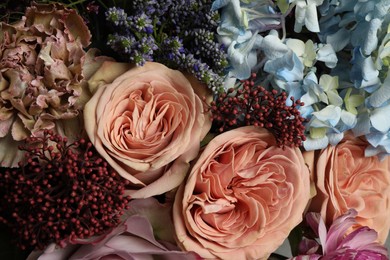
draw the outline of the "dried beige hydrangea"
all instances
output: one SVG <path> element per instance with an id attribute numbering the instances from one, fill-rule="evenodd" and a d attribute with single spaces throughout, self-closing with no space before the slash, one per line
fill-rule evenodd
<path id="1" fill-rule="evenodd" d="M 34 4 L 27 9 L 25 15 L 20 21 L 14 24 L 1 23 L 0 31 L 0 166 L 15 168 L 24 155 L 17 148 L 18 144 L 29 136 L 40 136 L 44 129 L 51 129 L 70 137 L 78 135 L 82 132 L 83 126 L 81 114 L 84 105 L 91 95 L 88 90 L 87 81 L 106 57 L 96 57 L 96 50 L 90 49 L 87 53 L 84 49 L 90 44 L 91 35 L 83 19 L 74 10 L 66 8 L 59 4 L 44 5 L 40 4 Z"/>

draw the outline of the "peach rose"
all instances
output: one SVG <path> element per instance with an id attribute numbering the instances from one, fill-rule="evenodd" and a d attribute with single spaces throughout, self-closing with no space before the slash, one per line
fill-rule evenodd
<path id="1" fill-rule="evenodd" d="M 321 151 L 318 157 L 315 169 L 315 174 L 317 190 L 317 194 L 314 198 L 310 206 L 311 210 L 319 212 L 329 225 L 338 217 L 346 213 L 348 209 L 353 208 L 358 211 L 358 215 L 356 219 L 359 224 L 375 229 L 378 233 L 378 239 L 381 243 L 385 242 L 390 226 L 390 161 L 388 157 L 381 161 L 376 157 L 364 157 L 364 151 L 368 144 L 362 138 L 356 138 L 349 132 L 341 143 L 335 146 L 329 146 L 325 149 Z"/>
<path id="2" fill-rule="evenodd" d="M 303 213 L 310 197 L 310 181 L 309 172 L 299 149 L 287 147 L 283 149 L 276 146 L 276 141 L 272 134 L 264 129 L 248 126 L 229 131 L 221 134 L 214 138 L 206 147 L 193 167 L 187 181 L 180 186 L 176 196 L 173 213 L 175 229 L 178 243 L 184 250 L 194 251 L 204 258 L 241 259 L 265 259 L 282 244 L 294 227 L 301 222 Z"/>
<path id="3" fill-rule="evenodd" d="M 211 123 L 204 111 L 202 101 L 195 91 L 206 87 L 199 83 L 185 77 L 181 72 L 170 69 L 161 64 L 150 62 L 141 67 L 135 67 L 127 70 L 129 65 L 106 62 L 93 78 L 91 85 L 92 91 L 96 91 L 90 101 L 86 104 L 84 112 L 86 132 L 97 150 L 120 175 L 135 185 L 127 194 L 135 198 L 148 197 L 166 192 L 180 185 L 184 179 L 189 168 L 189 162 L 197 156 L 200 148 L 200 142 L 210 129 Z M 114 78 L 113 82 L 105 84 L 106 78 Z M 115 78 L 115 73 L 125 71 L 123 74 Z M 104 77 L 103 83 L 96 77 Z"/>

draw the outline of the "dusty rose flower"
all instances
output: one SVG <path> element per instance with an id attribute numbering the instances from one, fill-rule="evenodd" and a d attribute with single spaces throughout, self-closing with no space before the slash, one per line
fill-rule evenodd
<path id="1" fill-rule="evenodd" d="M 2 23 L 0 29 L 0 160 L 3 166 L 16 166 L 20 160 L 22 153 L 17 151 L 18 142 L 29 136 L 36 136 L 42 134 L 43 129 L 53 129 L 70 137 L 79 133 L 81 125 L 78 116 L 83 106 L 90 96 L 87 86 L 87 80 L 96 69 L 98 62 L 94 59 L 96 50 L 92 50 L 87 53 L 82 49 L 89 45 L 91 36 L 83 20 L 74 10 L 65 8 L 61 5 L 41 5 L 35 4 L 27 9 L 24 18 L 15 24 Z"/>
<path id="2" fill-rule="evenodd" d="M 170 260 L 175 259 L 179 260 L 183 259 L 190 260 L 200 259 L 194 252 L 182 252 L 175 244 L 173 236 L 173 226 L 170 214 L 172 205 L 159 203 L 153 198 L 144 199 L 134 200 L 129 204 L 130 210 L 127 214 L 123 223 L 108 234 L 104 236 L 94 238 L 90 240 L 78 240 L 84 245 L 69 244 L 64 248 L 60 248 L 53 244 L 47 247 L 44 252 L 35 252 L 30 255 L 28 260 L 38 259 L 41 260 L 77 260 L 114 259 L 120 260 L 139 259 L 165 259 Z"/>
<path id="3" fill-rule="evenodd" d="M 357 210 L 351 209 L 344 214 L 336 218 L 328 230 L 327 229 L 324 222 L 319 213 L 310 212 L 306 216 L 307 221 L 310 226 L 318 238 L 323 250 L 320 252 L 320 248 L 318 243 L 316 240 L 308 239 L 303 240 L 300 245 L 300 253 L 303 254 L 291 259 L 293 260 L 305 260 L 330 259 L 339 260 L 346 259 L 363 260 L 372 259 L 383 260 L 388 259 L 388 253 L 386 248 L 382 245 L 375 241 L 377 237 L 377 233 L 376 231 L 365 226 L 361 226 L 349 233 L 350 229 L 357 224 L 355 219 L 357 215 Z"/>
<path id="4" fill-rule="evenodd" d="M 303 213 L 310 196 L 310 184 L 309 171 L 298 148 L 285 147 L 285 149 L 277 147 L 275 137 L 267 130 L 251 126 L 240 128 L 223 133 L 214 138 L 203 151 L 193 167 L 186 183 L 182 184 L 177 193 L 174 205 L 173 214 L 175 229 L 179 245 L 186 250 L 193 250 L 202 257 L 207 258 L 238 259 L 265 259 L 280 246 L 294 227 L 301 222 Z"/>
<path id="5" fill-rule="evenodd" d="M 327 225 L 331 224 L 333 220 L 345 213 L 351 208 L 357 210 L 358 214 L 356 218 L 357 222 L 361 225 L 370 227 L 378 232 L 380 242 L 384 243 L 386 239 L 390 226 L 390 158 L 386 158 L 381 161 L 375 156 L 371 157 L 364 157 L 364 151 L 368 145 L 362 138 L 356 138 L 349 132 L 341 143 L 335 146 L 331 146 L 321 151 L 318 157 L 315 169 L 315 174 L 317 190 L 317 194 L 314 198 L 310 206 L 312 211 L 320 212 Z"/>
<path id="6" fill-rule="evenodd" d="M 195 92 L 197 88 L 206 88 L 199 83 L 188 79 L 179 71 L 172 70 L 159 63 L 150 62 L 141 67 L 135 67 L 127 71 L 110 83 L 99 86 L 91 99 L 86 105 L 84 110 L 87 134 L 97 150 L 120 175 L 132 182 L 135 186 L 127 193 L 134 198 L 148 197 L 168 191 L 180 185 L 186 175 L 190 161 L 196 157 L 200 148 L 200 142 L 207 133 L 210 128 L 211 123 L 205 113 L 201 99 Z M 101 75 L 114 74 L 121 68 L 116 68 L 111 73 L 106 71 L 119 64 L 105 63 L 97 74 Z M 100 81 L 93 77 L 94 81 Z"/>

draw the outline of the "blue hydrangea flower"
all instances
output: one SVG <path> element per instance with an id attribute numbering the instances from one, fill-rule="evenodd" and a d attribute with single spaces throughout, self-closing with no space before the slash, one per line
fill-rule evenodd
<path id="1" fill-rule="evenodd" d="M 351 0 L 347 1 L 337 0 L 330 1 L 326 0 L 320 8 L 322 16 L 320 20 L 320 31 L 319 35 L 322 42 L 330 43 L 336 51 L 340 51 L 350 44 L 353 47 L 360 47 L 364 55 L 369 55 L 376 49 L 378 41 L 377 33 L 390 8 L 390 0 Z"/>
<path id="2" fill-rule="evenodd" d="M 238 43 L 234 41 L 231 44 L 228 49 L 228 57 L 231 67 L 230 71 L 230 75 L 236 78 L 241 79 L 246 79 L 250 77 L 251 71 L 253 67 L 257 64 L 257 51 L 261 45 L 262 37 L 256 33 L 256 34 L 252 35 L 251 39 L 247 41 L 242 43 Z"/>
<path id="3" fill-rule="evenodd" d="M 230 63 L 229 78 L 234 77 L 240 79 L 245 79 L 249 77 L 254 67 L 258 64 L 257 57 L 259 55 L 261 43 L 264 38 L 258 33 L 271 29 L 280 27 L 281 14 L 276 13 L 274 5 L 269 1 L 264 0 L 256 1 L 217 0 L 212 3 L 212 10 L 221 10 L 221 16 L 220 23 L 217 30 L 219 37 L 219 41 L 227 47 L 228 51 L 228 59 Z"/>
<path id="4" fill-rule="evenodd" d="M 382 160 L 387 156 L 390 154 L 390 134 L 389 132 L 385 134 L 377 132 L 372 132 L 374 133 L 367 134 L 366 137 L 367 141 L 371 144 L 366 148 L 365 152 L 365 156 L 369 157 L 370 156 L 378 156 L 380 160 Z"/>
<path id="5" fill-rule="evenodd" d="M 370 156 L 377 155 L 382 159 L 385 154 L 390 155 L 390 120 L 388 120 L 390 111 L 390 105 L 388 105 L 383 107 L 377 108 L 368 109 L 364 112 L 359 112 L 357 120 L 357 124 L 353 131 L 356 136 L 365 136 L 370 145 L 366 150 L 366 156 Z"/>
<path id="6" fill-rule="evenodd" d="M 356 123 L 356 115 L 353 114 L 337 106 L 329 105 L 319 111 L 317 111 L 312 113 L 312 117 L 306 127 L 309 133 L 307 139 L 304 143 L 304 148 L 307 150 L 312 150 L 321 149 L 325 148 L 328 144 L 335 145 L 341 141 L 344 136 L 344 132 L 354 127 Z"/>
<path id="7" fill-rule="evenodd" d="M 374 62 L 371 56 L 366 57 L 362 52 L 360 48 L 355 48 L 353 54 L 351 62 L 352 63 L 351 76 L 351 80 L 354 84 L 356 88 L 365 88 L 365 91 L 372 92 L 378 88 L 380 83 L 379 72 L 375 66 Z"/>

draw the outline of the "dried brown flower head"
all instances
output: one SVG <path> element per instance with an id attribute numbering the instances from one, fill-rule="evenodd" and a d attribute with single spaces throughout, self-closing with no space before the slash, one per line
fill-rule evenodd
<path id="1" fill-rule="evenodd" d="M 78 119 L 81 109 L 90 96 L 87 86 L 87 80 L 95 70 L 99 60 L 95 58 L 96 50 L 85 52 L 84 48 L 90 44 L 91 35 L 84 21 L 75 11 L 58 4 L 44 5 L 34 4 L 27 9 L 25 15 L 21 20 L 14 24 L 1 23 L 0 32 L 0 148 L 0 161 L 2 166 L 11 166 L 16 167 L 23 155 L 17 151 L 17 142 L 25 139 L 30 136 L 41 136 L 44 129 L 52 129 L 68 136 L 76 135 L 82 130 L 82 124 Z"/>

